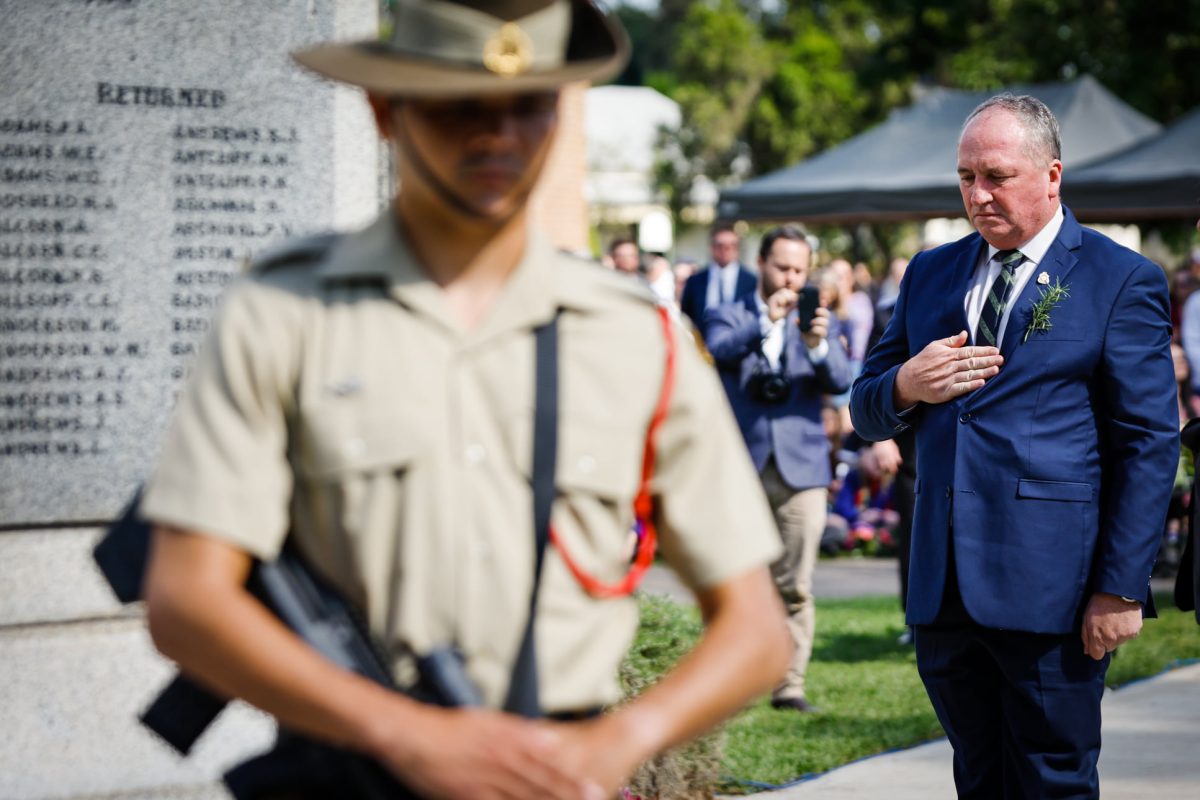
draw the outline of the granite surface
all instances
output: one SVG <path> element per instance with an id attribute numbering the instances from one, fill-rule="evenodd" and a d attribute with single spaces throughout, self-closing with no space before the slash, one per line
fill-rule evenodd
<path id="1" fill-rule="evenodd" d="M 365 224 L 377 211 L 386 186 L 383 153 L 360 93 L 306 75 L 290 62 L 288 51 L 315 41 L 370 37 L 379 21 L 377 0 L 0 0 L 0 68 L 4 89 L 0 94 L 0 712 L 0 799 L 76 798 L 213 800 L 228 797 L 217 781 L 225 769 L 270 745 L 274 722 L 243 705 L 229 708 L 184 760 L 140 725 L 137 716 L 175 671 L 150 645 L 139 606 L 119 607 L 90 560 L 93 543 L 149 472 L 176 393 L 226 289 L 252 254 L 289 235 Z"/>
<path id="2" fill-rule="evenodd" d="M 303 45 L 327 39 L 371 36 L 378 16 L 374 0 L 276 0 L 248 4 L 229 0 L 38 0 L 0 0 L 0 67 L 5 89 L 0 95 L 0 526 L 97 521 L 113 517 L 150 468 L 179 383 L 204 336 L 224 290 L 253 254 L 289 235 L 365 223 L 379 206 L 381 151 L 366 105 L 356 91 L 310 76 L 292 63 L 287 53 Z"/>

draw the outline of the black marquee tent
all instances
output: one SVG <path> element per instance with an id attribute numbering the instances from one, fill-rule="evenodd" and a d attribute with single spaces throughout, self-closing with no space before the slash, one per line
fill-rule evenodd
<path id="1" fill-rule="evenodd" d="M 1133 146 L 1079 170 L 1064 173 L 1063 199 L 1073 210 L 1077 208 L 1090 219 L 1132 220 L 1159 217 L 1200 217 L 1200 107 L 1165 128 L 1159 136 Z"/>
<path id="2" fill-rule="evenodd" d="M 721 194 L 716 215 L 723 219 L 764 220 L 795 220 L 836 223 L 909 220 L 963 215 L 954 158 L 962 121 L 973 108 L 996 92 L 932 89 L 911 106 L 893 111 L 885 122 L 799 164 L 746 182 Z M 1059 120 L 1062 131 L 1064 174 L 1155 137 L 1161 126 L 1115 97 L 1090 75 L 1072 81 L 1009 87 L 1008 92 L 1033 94 L 1047 104 Z"/>

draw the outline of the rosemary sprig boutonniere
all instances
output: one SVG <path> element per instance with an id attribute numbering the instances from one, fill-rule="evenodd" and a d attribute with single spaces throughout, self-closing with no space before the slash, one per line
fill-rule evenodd
<path id="1" fill-rule="evenodd" d="M 1024 334 L 1023 342 L 1027 341 L 1031 333 L 1049 331 L 1052 326 L 1050 318 L 1052 312 L 1065 298 L 1069 297 L 1069 284 L 1063 286 L 1056 277 L 1053 284 L 1039 287 L 1040 298 L 1035 302 L 1031 310 L 1030 318 Z"/>

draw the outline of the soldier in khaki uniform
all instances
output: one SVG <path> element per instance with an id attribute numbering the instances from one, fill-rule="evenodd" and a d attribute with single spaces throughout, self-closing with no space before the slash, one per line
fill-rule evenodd
<path id="1" fill-rule="evenodd" d="M 554 137 L 558 89 L 564 82 L 611 76 L 625 59 L 625 36 L 609 17 L 582 0 L 482 2 L 432 0 L 401 5 L 391 41 L 317 47 L 297 54 L 299 62 L 328 76 L 366 87 L 381 133 L 395 144 L 400 190 L 391 209 L 364 232 L 294 242 L 267 256 L 227 294 L 217 325 L 181 400 L 142 512 L 157 525 L 146 594 L 152 635 L 162 651 L 208 685 L 262 707 L 288 727 L 369 754 L 427 798 L 609 798 L 641 761 L 708 728 L 774 684 L 785 669 L 789 647 L 786 626 L 766 566 L 778 554 L 778 534 L 714 374 L 690 345 L 677 347 L 675 390 L 657 438 L 657 463 L 649 484 L 663 555 L 696 593 L 707 630 L 693 654 L 653 689 L 601 716 L 576 723 L 530 720 L 500 711 L 525 627 L 533 578 L 533 518 L 530 483 L 534 396 L 534 329 L 558 315 L 560 404 L 552 523 L 558 539 L 546 550 L 535 629 L 541 707 L 549 716 L 570 717 L 619 700 L 615 672 L 637 628 L 636 601 L 591 595 L 564 564 L 563 553 L 603 581 L 624 575 L 647 430 L 664 380 L 667 346 L 651 296 L 635 282 L 557 252 L 528 225 L 527 201 Z M 241 588 L 254 557 L 271 559 L 288 535 L 309 562 L 359 608 L 402 672 L 403 654 L 455 643 L 489 708 L 448 710 L 423 705 L 330 664 L 293 635 Z"/>

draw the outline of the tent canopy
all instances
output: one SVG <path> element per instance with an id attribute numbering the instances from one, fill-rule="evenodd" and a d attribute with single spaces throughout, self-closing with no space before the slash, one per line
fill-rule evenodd
<path id="1" fill-rule="evenodd" d="M 1094 219 L 1138 219 L 1154 217 L 1195 217 L 1200 215 L 1200 107 L 1175 122 L 1156 137 L 1133 146 L 1082 169 L 1064 174 L 1064 201 L 1073 209 L 1085 209 L 1088 217 Z"/>
<path id="2" fill-rule="evenodd" d="M 739 187 L 721 193 L 717 216 L 726 219 L 769 220 L 778 219 L 849 223 L 963 216 L 955 159 L 961 123 L 974 108 L 997 92 L 938 89 L 927 91 L 914 105 L 893 111 L 885 122 L 797 165 L 751 180 Z M 1006 91 L 1037 96 L 1054 112 L 1061 126 L 1066 173 L 1153 137 L 1162 127 L 1115 97 L 1090 75 L 1072 81 L 1009 87 Z"/>

